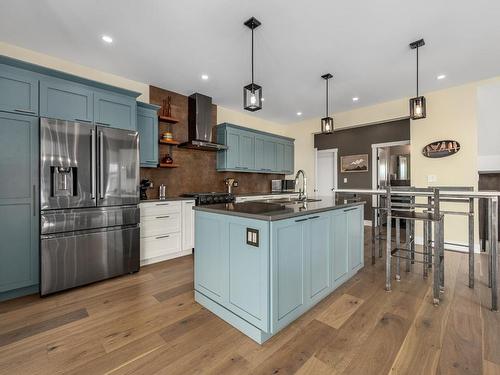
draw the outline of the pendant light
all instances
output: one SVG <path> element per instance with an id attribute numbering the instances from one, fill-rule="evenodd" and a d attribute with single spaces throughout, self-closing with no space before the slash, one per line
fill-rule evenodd
<path id="1" fill-rule="evenodd" d="M 262 109 L 262 87 L 254 83 L 254 29 L 261 25 L 261 24 L 256 18 L 252 17 L 243 24 L 250 28 L 252 33 L 251 44 L 251 72 L 252 80 L 251 84 L 244 86 L 243 90 L 244 98 L 244 109 L 253 112 Z"/>
<path id="2" fill-rule="evenodd" d="M 329 117 L 329 80 L 334 77 L 333 76 L 332 74 L 328 73 L 321 76 L 325 80 L 326 84 L 326 117 L 322 118 L 321 121 L 321 132 L 324 134 L 329 134 L 333 132 L 334 123 L 332 117 Z"/>
<path id="3" fill-rule="evenodd" d="M 416 69 L 417 73 L 416 78 L 416 97 L 410 99 L 409 103 L 410 105 L 410 119 L 415 120 L 422 119 L 426 117 L 426 101 L 424 96 L 419 96 L 419 48 L 425 45 L 424 39 L 421 39 L 414 42 L 410 43 L 410 49 L 416 49 Z"/>

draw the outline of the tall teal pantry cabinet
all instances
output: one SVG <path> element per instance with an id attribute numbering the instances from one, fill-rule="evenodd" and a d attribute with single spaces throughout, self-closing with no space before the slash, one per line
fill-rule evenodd
<path id="1" fill-rule="evenodd" d="M 137 131 L 137 108 L 136 99 L 141 93 L 115 87 L 3 56 L 0 56 L 0 261 L 0 301 L 24 295 L 38 292 L 39 272 L 39 131 L 40 116 L 65 120 L 100 124 L 100 125 Z"/>

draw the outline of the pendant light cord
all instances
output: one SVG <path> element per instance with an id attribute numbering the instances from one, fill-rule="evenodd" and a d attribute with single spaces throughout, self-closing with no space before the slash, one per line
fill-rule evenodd
<path id="1" fill-rule="evenodd" d="M 251 48 L 251 57 L 252 61 L 251 65 L 252 75 L 252 86 L 254 83 L 254 30 L 252 27 Z M 253 89 L 252 87 L 252 91 L 253 93 Z"/>
<path id="2" fill-rule="evenodd" d="M 416 50 L 416 63 L 417 67 L 416 78 L 416 82 L 417 98 L 419 95 L 419 47 L 417 47 Z"/>
<path id="3" fill-rule="evenodd" d="M 329 113 L 328 109 L 329 99 L 329 89 L 328 91 L 329 87 L 328 82 L 330 80 L 326 79 L 326 117 L 328 117 L 328 113 Z"/>

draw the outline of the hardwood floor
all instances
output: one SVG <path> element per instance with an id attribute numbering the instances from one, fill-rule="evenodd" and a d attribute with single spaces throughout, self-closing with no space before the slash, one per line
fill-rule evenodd
<path id="1" fill-rule="evenodd" d="M 402 281 L 393 283 L 393 292 L 384 292 L 384 261 L 378 258 L 375 266 L 371 265 L 369 242 L 370 237 L 367 229 L 365 247 L 365 267 L 352 279 L 295 322 L 264 344 L 260 346 L 196 303 L 193 298 L 193 260 L 190 256 L 145 267 L 137 274 L 118 278 L 42 299 L 32 296 L 0 303 L 0 374 L 233 374 L 456 374 L 500 374 L 500 313 L 490 312 L 490 294 L 486 284 L 486 258 L 477 255 L 475 290 L 467 287 L 467 255 L 446 251 L 446 290 L 440 307 L 432 306 L 431 280 L 423 280 L 420 266 L 416 264 L 411 273 L 402 273 Z"/>

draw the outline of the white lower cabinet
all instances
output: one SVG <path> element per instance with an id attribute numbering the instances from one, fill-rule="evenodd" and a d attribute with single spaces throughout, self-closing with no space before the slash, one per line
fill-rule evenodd
<path id="1" fill-rule="evenodd" d="M 191 254 L 194 242 L 194 213 L 193 209 L 194 204 L 193 200 L 181 201 L 166 201 L 144 202 L 140 203 L 141 219 L 141 239 L 140 243 L 141 249 L 141 265 L 149 264 L 186 255 Z"/>

